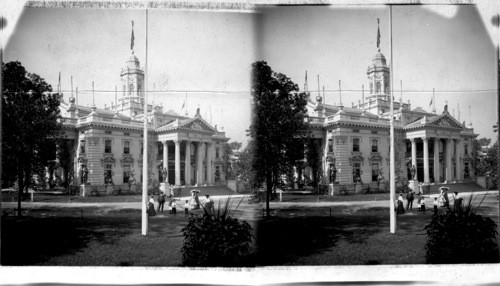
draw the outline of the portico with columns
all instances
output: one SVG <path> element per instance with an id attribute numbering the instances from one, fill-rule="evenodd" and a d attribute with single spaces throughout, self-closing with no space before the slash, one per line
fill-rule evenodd
<path id="1" fill-rule="evenodd" d="M 173 121 L 171 123 L 156 129 L 158 141 L 159 148 L 157 159 L 159 174 L 161 174 L 161 170 L 166 169 L 168 174 L 165 180 L 159 175 L 159 180 L 170 185 L 174 185 L 179 186 L 183 185 L 188 186 L 212 185 L 223 179 L 220 176 L 222 167 L 220 158 L 222 146 L 229 139 L 218 132 L 197 113 L 194 118 L 190 119 Z"/>
<path id="2" fill-rule="evenodd" d="M 429 118 L 426 116 L 404 127 L 406 137 L 408 141 L 407 148 L 408 160 L 408 175 L 410 173 L 409 169 L 414 165 L 416 169 L 416 173 L 414 179 L 409 175 L 408 179 L 426 183 L 445 182 L 459 182 L 465 179 L 472 179 L 471 173 L 470 158 L 472 141 L 477 135 L 449 115 L 446 107 L 441 115 L 435 116 Z"/>

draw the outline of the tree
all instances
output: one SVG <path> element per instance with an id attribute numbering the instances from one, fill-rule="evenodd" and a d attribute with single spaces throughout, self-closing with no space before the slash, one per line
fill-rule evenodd
<path id="1" fill-rule="evenodd" d="M 11 184 L 15 180 L 19 185 L 18 200 L 18 216 L 21 216 L 21 203 L 24 187 L 29 186 L 34 167 L 43 162 L 45 154 L 44 149 L 58 137 L 61 128 L 59 107 L 61 98 L 60 94 L 52 92 L 52 87 L 48 84 L 39 75 L 27 72 L 20 62 L 8 62 L 2 65 L 3 78 L 2 117 L 3 124 L 2 128 L 3 148 L 2 168 L 4 176 Z"/>
<path id="2" fill-rule="evenodd" d="M 244 150 L 239 153 L 239 157 L 237 161 L 236 161 L 234 165 L 233 172 L 234 176 L 240 181 L 244 183 L 246 189 L 252 189 L 259 185 L 256 179 L 255 171 L 252 167 L 254 152 L 254 148 L 255 144 L 254 140 L 250 140 Z"/>
<path id="3" fill-rule="evenodd" d="M 306 105 L 308 97 L 307 93 L 298 93 L 298 85 L 292 82 L 286 75 L 274 72 L 264 60 L 252 64 L 252 81 L 253 117 L 249 132 L 251 138 L 255 141 L 253 161 L 252 166 L 255 171 L 256 179 L 261 182 L 265 182 L 266 190 L 266 215 L 270 217 L 269 204 L 270 197 L 273 190 L 279 182 L 284 169 L 303 155 L 293 151 L 301 148 L 296 147 L 304 144 L 307 133 L 307 124 L 304 119 L 307 115 Z"/>
<path id="4" fill-rule="evenodd" d="M 233 156 L 233 150 L 241 148 L 242 144 L 243 143 L 239 142 L 234 141 L 232 142 L 223 144 L 222 168 L 225 175 L 226 179 L 234 179 L 235 175 L 231 166 L 230 157 L 232 154 Z"/>
<path id="5" fill-rule="evenodd" d="M 482 138 L 481 138 L 477 140 L 480 147 L 481 146 L 489 146 L 491 142 L 491 139 L 489 138 L 484 137 Z"/>

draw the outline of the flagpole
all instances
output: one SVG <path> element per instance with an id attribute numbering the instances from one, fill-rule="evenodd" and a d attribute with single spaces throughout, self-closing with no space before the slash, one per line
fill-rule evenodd
<path id="1" fill-rule="evenodd" d="M 146 37 L 145 44 L 146 42 L 145 57 L 145 63 L 144 78 L 145 82 L 144 87 L 144 118 L 143 141 L 143 169 L 142 192 L 142 235 L 147 235 L 148 227 L 148 216 L 147 212 L 148 194 L 148 129 L 147 123 L 148 107 L 147 99 L 148 97 L 148 88 L 147 84 L 148 74 L 147 68 L 148 64 L 148 10 L 146 7 Z M 133 40 L 132 41 L 131 47 L 133 47 Z M 134 38 L 132 31 L 132 39 Z"/>
<path id="2" fill-rule="evenodd" d="M 390 212 L 390 233 L 396 233 L 396 219 L 394 207 L 395 207 L 394 198 L 395 200 L 395 156 L 394 123 L 394 119 L 393 92 L 393 53 L 392 18 L 392 5 L 389 5 L 390 9 L 390 57 L 391 61 L 390 68 L 390 82 L 391 86 L 390 91 L 390 140 L 391 144 L 390 153 Z"/>

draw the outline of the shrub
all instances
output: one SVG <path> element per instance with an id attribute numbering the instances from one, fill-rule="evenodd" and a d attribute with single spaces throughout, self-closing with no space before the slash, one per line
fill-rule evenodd
<path id="1" fill-rule="evenodd" d="M 466 206 L 462 205 L 456 209 L 452 207 L 448 207 L 445 211 L 434 214 L 430 223 L 424 228 L 427 232 L 426 253 L 426 259 L 427 263 L 485 263 L 498 262 L 498 246 L 496 242 L 497 228 L 496 224 L 492 219 L 478 215 L 472 205 L 473 198 L 471 196 Z"/>
<path id="2" fill-rule="evenodd" d="M 249 266 L 250 244 L 252 240 L 252 228 L 248 223 L 229 216 L 230 210 L 230 197 L 223 207 L 219 204 L 217 210 L 213 210 L 214 214 L 210 215 L 211 211 L 204 208 L 204 216 L 194 215 L 190 215 L 187 226 L 182 229 L 184 240 L 181 251 L 182 255 L 183 266 L 197 266 L 238 267 Z"/>

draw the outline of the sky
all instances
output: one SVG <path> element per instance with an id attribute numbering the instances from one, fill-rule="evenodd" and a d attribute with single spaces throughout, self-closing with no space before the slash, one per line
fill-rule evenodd
<path id="1" fill-rule="evenodd" d="M 250 97 L 249 84 L 251 62 L 264 59 L 274 70 L 286 74 L 302 88 L 307 70 L 309 91 L 317 91 L 317 75 L 320 75 L 320 89 L 325 86 L 327 103 L 332 104 L 339 102 L 339 79 L 342 83 L 343 104 L 348 106 L 361 100 L 361 85 L 365 84 L 365 96 L 368 85 L 366 70 L 376 52 L 377 18 L 380 18 L 381 50 L 390 64 L 389 12 L 386 5 L 317 6 L 279 6 L 265 8 L 255 13 L 172 10 L 150 10 L 148 17 L 148 70 L 149 102 L 163 105 L 165 110 L 172 110 L 184 115 L 182 107 L 187 97 L 187 113 L 194 116 L 196 108 L 200 107 L 202 116 L 214 125 L 223 127 L 231 141 L 247 142 L 246 131 L 250 124 Z M 485 6 L 455 5 L 407 5 L 393 7 L 393 70 L 395 98 L 400 99 L 400 82 L 403 87 L 403 101 L 411 100 L 412 108 L 421 107 L 428 110 L 433 88 L 436 92 L 436 109 L 440 114 L 447 100 L 450 112 L 457 118 L 460 108 L 460 121 L 472 122 L 478 137 L 494 137 L 492 125 L 496 122 L 496 81 L 495 48 L 492 41 L 495 31 L 484 16 Z M 73 76 L 73 86 L 79 89 L 79 104 L 92 105 L 92 81 L 95 86 L 95 100 L 98 108 L 115 101 L 115 86 L 121 86 L 119 74 L 130 54 L 131 21 L 134 21 L 135 53 L 144 69 L 145 62 L 145 10 L 132 9 L 25 8 L 5 46 L 4 61 L 18 60 L 30 71 L 40 75 L 56 88 L 60 71 L 65 101 L 71 93 L 70 77 Z"/>
<path id="2" fill-rule="evenodd" d="M 414 6 L 406 5 L 393 7 L 393 75 L 395 98 L 399 100 L 402 81 L 404 103 L 411 100 L 412 108 L 421 107 L 429 111 L 433 109 L 429 107 L 434 87 L 437 113 L 442 113 L 446 101 L 448 101 L 449 112 L 457 118 L 460 108 L 460 122 L 472 123 L 479 137 L 494 137 L 492 125 L 496 123 L 496 82 L 495 47 L 479 13 L 475 6 Z M 258 51 L 258 58 L 265 60 L 274 71 L 284 73 L 303 89 L 306 70 L 308 73 L 308 86 L 315 99 L 318 88 L 318 74 L 320 78 L 320 90 L 325 86 L 326 102 L 330 104 L 339 103 L 339 80 L 341 81 L 342 101 L 345 107 L 362 99 L 362 84 L 367 96 L 369 87 L 366 71 L 377 51 L 377 18 L 380 18 L 381 50 L 390 65 L 390 35 L 389 7 L 373 5 L 369 7 L 354 6 L 316 7 L 271 7 L 259 15 L 258 42 L 265 43 L 264 48 Z"/>
<path id="3" fill-rule="evenodd" d="M 193 11 L 153 10 L 148 12 L 148 88 L 151 92 L 148 99 L 148 103 L 163 104 L 164 111 L 173 110 L 184 116 L 183 104 L 186 100 L 188 115 L 193 116 L 199 106 L 202 117 L 225 131 L 230 140 L 247 143 L 246 132 L 250 124 L 250 97 L 249 88 L 251 63 L 255 61 L 254 29 L 252 13 Z M 25 8 L 5 48 L 4 62 L 19 60 L 28 71 L 42 76 L 55 90 L 61 71 L 61 84 L 66 103 L 71 93 L 71 75 L 73 79 L 73 87 L 79 89 L 78 103 L 92 106 L 92 81 L 95 89 L 95 105 L 101 108 L 115 101 L 115 86 L 121 87 L 120 72 L 130 55 L 132 21 L 134 21 L 134 52 L 144 69 L 146 54 L 146 10 L 129 9 Z"/>

